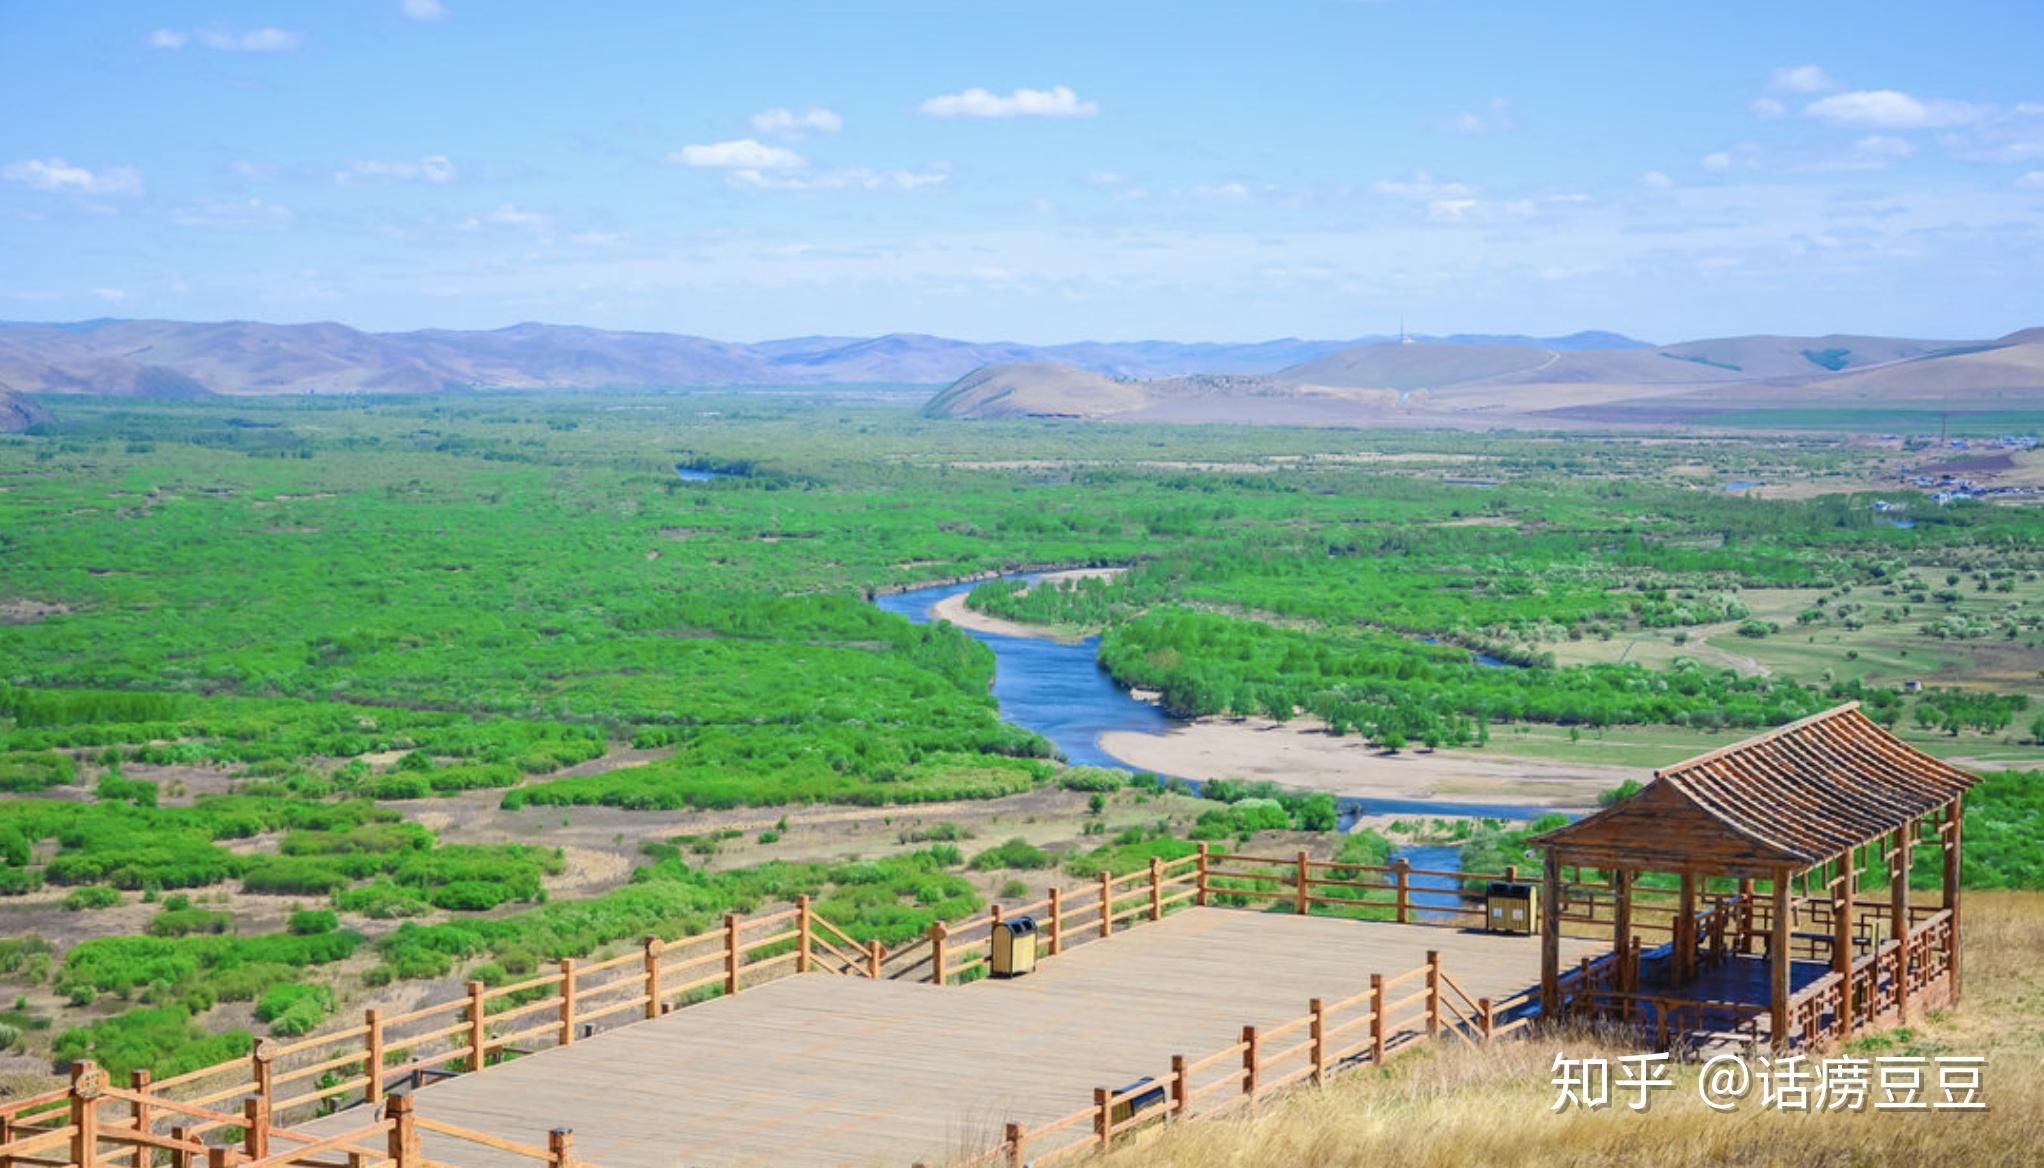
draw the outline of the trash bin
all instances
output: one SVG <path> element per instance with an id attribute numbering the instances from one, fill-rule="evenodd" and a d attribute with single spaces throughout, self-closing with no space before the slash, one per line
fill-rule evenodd
<path id="1" fill-rule="evenodd" d="M 1033 917 L 1018 916 L 1001 920 L 993 926 L 990 960 L 990 972 L 993 977 L 1009 978 L 1028 973 L 1034 969 L 1037 957 L 1037 927 Z"/>
<path id="2" fill-rule="evenodd" d="M 1487 913 L 1487 930 L 1491 932 L 1529 934 L 1537 931 L 1537 889 L 1533 884 L 1502 881 L 1493 881 L 1488 884 L 1486 897 Z"/>
<path id="3" fill-rule="evenodd" d="M 1166 1102 L 1165 1088 L 1151 1077 L 1146 1076 L 1122 1088 L 1116 1095 L 1126 1097 L 1113 1104 L 1110 1117 L 1113 1124 L 1118 1127 L 1143 1112 L 1162 1106 Z"/>

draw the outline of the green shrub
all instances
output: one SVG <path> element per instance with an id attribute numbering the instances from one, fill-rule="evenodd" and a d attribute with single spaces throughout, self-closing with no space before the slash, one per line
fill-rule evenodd
<path id="1" fill-rule="evenodd" d="M 335 1007 L 335 999 L 331 990 L 324 985 L 287 982 L 273 985 L 262 993 L 256 1008 L 256 1017 L 270 1024 L 272 1034 L 283 1037 L 293 1037 L 309 1033 L 323 1021 Z"/>
<path id="2" fill-rule="evenodd" d="M 220 934 L 232 932 L 233 919 L 230 913 L 186 907 L 177 909 L 166 909 L 157 913 L 146 927 L 151 936 L 174 937 L 198 934 Z"/>
<path id="3" fill-rule="evenodd" d="M 1023 838 L 1017 837 L 980 852 L 973 857 L 970 865 L 974 870 L 985 871 L 1004 869 L 1034 870 L 1053 867 L 1057 858 L 1049 852 L 1030 844 Z"/>
<path id="4" fill-rule="evenodd" d="M 180 1005 L 135 1009 L 60 1033 L 53 1042 L 52 1054 L 59 1070 L 88 1057 L 96 1062 L 117 1082 L 124 1082 L 135 1069 L 150 1069 L 159 1079 L 245 1056 L 253 1045 L 252 1035 L 239 1029 L 215 1034 L 192 1022 L 190 1010 Z"/>
<path id="5" fill-rule="evenodd" d="M 338 927 L 338 916 L 333 910 L 297 910 L 290 914 L 287 926 L 289 933 L 305 936 L 324 934 L 334 932 Z"/>
<path id="6" fill-rule="evenodd" d="M 11 751 L 0 754 L 0 793 L 33 793 L 43 791 L 55 786 L 72 784 L 76 777 L 76 767 L 70 756 L 51 751 Z"/>
<path id="7" fill-rule="evenodd" d="M 74 912 L 115 906 L 121 902 L 120 892 L 114 888 L 102 885 L 86 885 L 75 888 L 66 895 L 62 903 L 65 910 Z"/>
<path id="8" fill-rule="evenodd" d="M 103 803 L 124 802 L 140 807 L 158 807 L 158 785 L 148 780 L 133 780 L 122 777 L 115 773 L 108 773 L 100 779 L 95 789 L 95 798 Z"/>

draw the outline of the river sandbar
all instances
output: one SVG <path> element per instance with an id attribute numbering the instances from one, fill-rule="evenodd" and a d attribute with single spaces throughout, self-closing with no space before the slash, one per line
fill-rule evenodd
<path id="1" fill-rule="evenodd" d="M 1445 801 L 1547 806 L 1569 812 L 1596 808 L 1598 794 L 1629 779 L 1644 781 L 1651 776 L 1647 769 L 1599 764 L 1575 764 L 1456 750 L 1427 751 L 1410 749 L 1387 755 L 1357 735 L 1333 736 L 1318 724 L 1302 720 L 1284 724 L 1266 719 L 1204 718 L 1162 735 L 1115 730 L 1100 735 L 1100 747 L 1133 767 L 1198 780 L 1218 778 L 1268 780 L 1290 789 L 1320 791 L 1363 799 L 1441 799 Z"/>

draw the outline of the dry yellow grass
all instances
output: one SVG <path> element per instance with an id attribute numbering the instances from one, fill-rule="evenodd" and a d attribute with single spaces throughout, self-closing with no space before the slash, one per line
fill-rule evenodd
<path id="1" fill-rule="evenodd" d="M 1324 1089 L 1301 1088 L 1258 1103 L 1257 1108 L 1160 1132 L 1115 1153 L 1110 1163 L 1171 1168 L 1297 1168 L 1301 1166 L 1427 1168 L 1646 1165 L 1662 1168 L 1720 1166 L 1964 1165 L 1981 1168 L 2044 1164 L 2044 893 L 1969 893 L 1965 919 L 1966 986 L 1963 1003 L 1907 1029 L 1859 1043 L 1851 1053 L 1986 1055 L 1984 1112 L 1839 1112 L 1803 1114 L 1764 1110 L 1751 1098 L 1731 1114 L 1709 1111 L 1696 1095 L 1697 1066 L 1676 1067 L 1674 1089 L 1658 1091 L 1646 1113 L 1614 1109 L 1552 1113 L 1551 1066 L 1556 1053 L 1616 1056 L 1630 1049 L 1591 1033 L 1540 1037 L 1483 1051 L 1432 1047 L 1410 1054 L 1381 1071 L 1361 1070 L 1335 1079 Z"/>

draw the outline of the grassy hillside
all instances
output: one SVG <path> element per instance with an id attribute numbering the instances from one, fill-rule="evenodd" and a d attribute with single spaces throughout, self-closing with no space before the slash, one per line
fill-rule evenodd
<path id="1" fill-rule="evenodd" d="M 1966 1165 L 1972 1168 L 2036 1164 L 2035 1133 L 2044 1129 L 2044 1064 L 2038 1057 L 2044 1020 L 2038 969 L 2044 954 L 2044 893 L 1979 893 L 1966 899 L 1966 996 L 1957 1008 L 1936 1012 L 1916 1027 L 1858 1040 L 1846 1054 L 1985 1055 L 1984 1092 L 1988 1112 L 1774 1112 L 1749 1099 L 1730 1114 L 1706 1110 L 1696 1092 L 1697 1065 L 1675 1068 L 1676 1089 L 1657 1092 L 1649 1111 L 1637 1115 L 1622 1105 L 1594 1112 L 1551 1113 L 1554 1057 L 1617 1056 L 1636 1049 L 1595 1033 L 1575 1033 L 1501 1045 L 1489 1051 L 1426 1049 L 1393 1061 L 1383 1072 L 1363 1071 L 1335 1078 L 1324 1090 L 1301 1087 L 1253 1110 L 1164 1132 L 1115 1157 L 1116 1162 L 1170 1168 L 1293 1168 L 1297 1165 L 1420 1168 L 1599 1168 L 1610 1165 L 1680 1168 L 1834 1165 Z"/>

